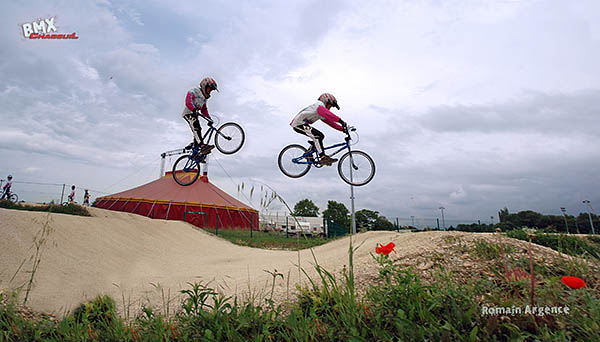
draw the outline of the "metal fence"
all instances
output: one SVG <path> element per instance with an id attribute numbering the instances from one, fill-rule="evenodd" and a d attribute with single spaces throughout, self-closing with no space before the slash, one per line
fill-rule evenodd
<path id="1" fill-rule="evenodd" d="M 71 192 L 71 186 L 76 185 L 75 194 L 75 202 L 79 203 L 83 203 L 85 190 L 87 188 L 90 195 L 90 203 L 93 203 L 96 197 L 107 195 L 108 193 L 88 188 L 84 185 L 61 183 L 48 183 L 38 182 L 18 181 L 14 180 L 10 191 L 17 194 L 19 202 L 42 203 L 62 203 L 66 201 L 68 196 Z M 5 179 L 0 179 L 0 190 L 6 181 Z"/>

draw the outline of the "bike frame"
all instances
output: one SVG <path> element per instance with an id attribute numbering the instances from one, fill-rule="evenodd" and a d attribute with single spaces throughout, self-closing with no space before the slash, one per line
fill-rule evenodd
<path id="1" fill-rule="evenodd" d="M 202 136 L 202 140 L 206 143 L 208 143 L 212 137 L 214 132 L 217 132 L 217 134 L 221 134 L 223 137 L 223 134 L 218 132 L 218 131 L 213 125 L 209 125 L 207 130 L 205 134 Z M 199 152 L 199 150 L 197 149 L 193 149 L 189 155 L 189 159 L 193 159 Z M 197 116 L 201 117 L 208 122 L 210 120 L 209 119 L 201 115 Z M 189 169 L 187 164 L 187 162 L 183 170 Z M 204 160 L 206 158 L 204 157 L 200 159 Z M 193 163 L 189 166 L 194 166 L 194 163 Z"/>
<path id="2" fill-rule="evenodd" d="M 209 125 L 207 131 L 202 138 L 205 143 L 208 143 L 212 137 L 213 133 L 216 132 L 215 136 L 216 138 L 216 134 L 218 134 L 225 138 L 225 136 L 223 133 L 219 132 L 217 128 L 216 129 L 214 125 Z M 201 117 L 208 122 L 211 119 L 206 118 L 206 117 L 199 115 Z M 207 137 L 208 135 L 208 139 Z"/>
<path id="3" fill-rule="evenodd" d="M 312 150 L 307 152 L 299 157 L 292 159 L 293 162 L 299 164 L 316 164 L 314 160 L 319 160 L 318 152 L 314 149 L 310 149 Z M 324 148 L 324 152 L 326 150 L 337 148 L 342 147 L 329 156 L 334 156 L 340 152 L 346 149 L 351 153 L 350 137 L 349 132 L 346 132 L 347 137 L 345 142 L 336 144 Z M 314 154 L 318 157 L 312 160 L 305 159 L 313 154 Z M 306 161 L 302 161 L 303 158 Z M 352 164 L 353 162 L 351 158 Z"/>

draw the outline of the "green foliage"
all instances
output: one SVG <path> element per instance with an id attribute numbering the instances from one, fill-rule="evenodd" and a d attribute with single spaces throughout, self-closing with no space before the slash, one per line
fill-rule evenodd
<path id="1" fill-rule="evenodd" d="M 114 300 L 106 294 L 101 296 L 98 296 L 91 301 L 80 304 L 72 313 L 74 319 L 78 322 L 84 322 L 89 323 L 95 327 L 99 327 L 104 324 L 109 325 L 119 318 L 118 317 Z"/>
<path id="2" fill-rule="evenodd" d="M 474 223 L 472 224 L 458 224 L 456 228 L 456 230 L 460 231 L 471 232 L 494 232 L 495 230 L 495 226 L 490 224 L 480 224 Z"/>
<path id="3" fill-rule="evenodd" d="M 14 203 L 10 201 L 6 200 L 0 200 L 0 208 L 31 211 L 48 212 L 59 213 L 82 216 L 91 216 L 85 207 L 74 204 L 69 204 L 64 206 L 51 203 L 46 205 L 30 205 L 18 203 Z"/>
<path id="4" fill-rule="evenodd" d="M 396 229 L 395 225 L 391 222 L 384 216 L 379 216 L 377 219 L 375 226 L 375 230 L 385 230 L 389 231 L 396 230 Z"/>
<path id="5" fill-rule="evenodd" d="M 502 253 L 502 249 L 500 245 L 496 243 L 492 243 L 481 240 L 477 240 L 471 251 L 474 255 L 482 259 L 492 260 L 501 258 Z M 514 248 L 510 246 L 504 245 L 504 253 L 506 254 L 514 252 Z"/>
<path id="6" fill-rule="evenodd" d="M 313 247 L 324 244 L 332 240 L 321 237 L 309 237 L 297 239 L 291 236 L 286 238 L 285 232 L 271 232 L 253 231 L 250 237 L 250 230 L 239 230 L 219 229 L 218 232 L 213 229 L 205 229 L 205 231 L 218 235 L 218 236 L 238 245 L 258 248 L 271 249 L 276 249 L 299 250 Z"/>
<path id="7" fill-rule="evenodd" d="M 308 199 L 303 199 L 295 204 L 294 208 L 294 212 L 293 214 L 294 216 L 298 216 L 317 217 L 319 214 L 319 208 L 314 204 L 312 200 Z"/>
<path id="8" fill-rule="evenodd" d="M 356 225 L 358 229 L 374 230 L 376 226 L 377 220 L 379 216 L 379 212 L 366 209 L 360 210 L 355 212 Z"/>
<path id="9" fill-rule="evenodd" d="M 396 226 L 391 222 L 384 216 L 380 216 L 378 211 L 374 211 L 366 209 L 362 209 L 355 213 L 356 224 L 358 229 L 362 231 L 365 230 L 369 231 L 372 230 L 396 230 Z"/>
<path id="10" fill-rule="evenodd" d="M 327 210 L 323 211 L 323 215 L 324 219 L 330 220 L 339 225 L 345 227 L 349 227 L 350 223 L 349 210 L 343 205 L 345 204 L 330 200 L 328 203 Z"/>
<path id="11" fill-rule="evenodd" d="M 552 232 L 567 233 L 567 226 L 570 233 L 578 233 L 587 234 L 591 233 L 591 229 L 589 221 L 589 217 L 587 213 L 580 213 L 577 217 L 570 215 L 566 215 L 566 224 L 565 221 L 565 216 L 555 215 L 543 215 L 530 210 L 522 211 L 515 214 L 509 214 L 506 207 L 498 213 L 501 217 L 501 224 L 500 228 L 505 231 L 522 227 L 537 228 Z M 593 223 L 595 227 L 600 227 L 600 219 L 595 215 L 591 215 Z"/>
<path id="12" fill-rule="evenodd" d="M 531 238 L 533 243 L 551 248 L 559 252 L 575 256 L 582 256 L 589 255 L 597 259 L 600 259 L 600 243 L 594 241 L 594 239 L 586 238 L 577 235 L 555 234 L 550 234 L 541 232 L 537 232 L 531 236 Z M 507 236 L 513 238 L 528 241 L 529 235 L 522 229 L 507 232 Z"/>

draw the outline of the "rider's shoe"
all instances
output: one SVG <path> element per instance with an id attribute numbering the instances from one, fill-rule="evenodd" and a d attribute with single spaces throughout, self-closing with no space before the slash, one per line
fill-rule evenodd
<path id="1" fill-rule="evenodd" d="M 216 146 L 212 145 L 210 145 L 204 144 L 200 146 L 200 153 L 205 154 L 207 154 L 211 152 L 211 150 Z"/>
<path id="2" fill-rule="evenodd" d="M 324 154 L 321 156 L 320 157 L 320 163 L 323 165 L 331 166 L 329 165 L 331 165 L 339 159 L 333 158 L 332 158 Z"/>

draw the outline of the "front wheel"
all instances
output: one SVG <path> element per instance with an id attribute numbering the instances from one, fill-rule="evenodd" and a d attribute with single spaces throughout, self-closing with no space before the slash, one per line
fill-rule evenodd
<path id="1" fill-rule="evenodd" d="M 351 185 L 360 186 L 367 184 L 373 179 L 375 172 L 375 163 L 369 155 L 361 151 L 352 151 L 343 155 L 338 162 L 338 172 L 343 181 Z"/>
<path id="2" fill-rule="evenodd" d="M 177 159 L 173 166 L 172 173 L 173 178 L 179 185 L 186 186 L 193 184 L 199 176 L 200 172 L 200 167 L 197 161 L 191 158 L 190 159 L 190 155 L 184 155 Z"/>
<path id="3" fill-rule="evenodd" d="M 232 154 L 238 152 L 241 148 L 245 140 L 245 134 L 242 127 L 236 123 L 230 122 L 222 125 L 217 131 L 215 138 L 215 143 L 216 147 L 221 153 L 226 154 Z"/>
<path id="4" fill-rule="evenodd" d="M 307 161 L 306 157 L 307 153 L 307 149 L 300 145 L 294 144 L 285 147 L 280 153 L 278 157 L 278 164 L 281 171 L 287 176 L 293 178 L 298 178 L 304 176 L 310 169 L 311 164 Z"/>
<path id="5" fill-rule="evenodd" d="M 18 201 L 18 196 L 16 194 L 12 193 L 8 196 L 8 198 L 9 200 L 15 203 L 19 202 Z"/>

